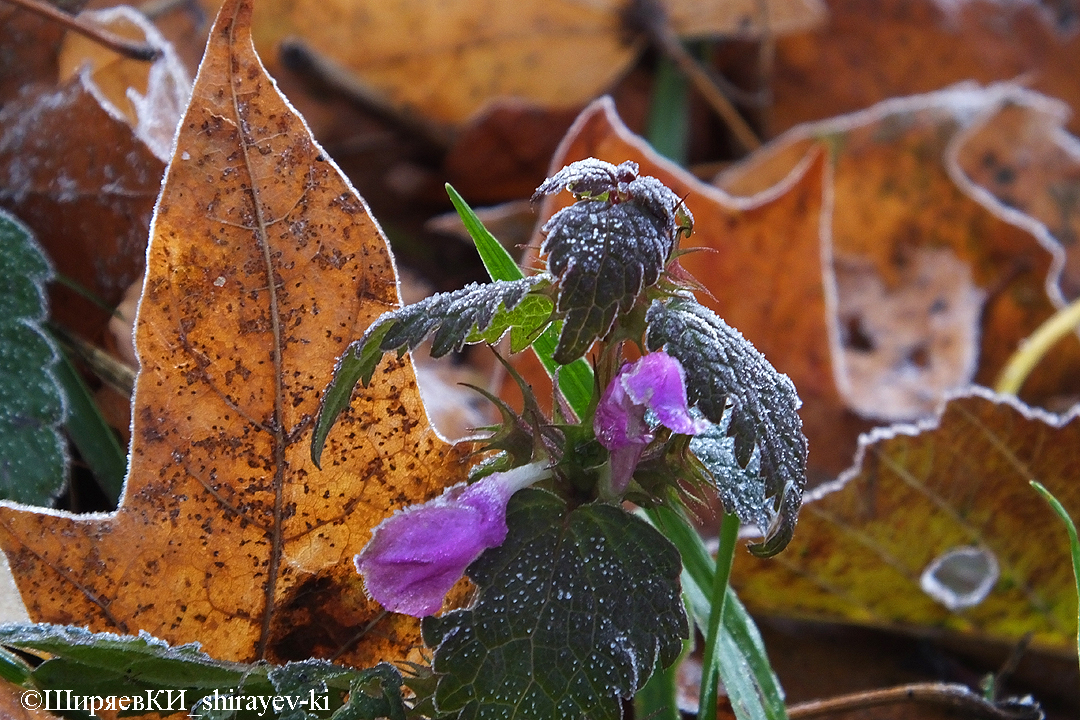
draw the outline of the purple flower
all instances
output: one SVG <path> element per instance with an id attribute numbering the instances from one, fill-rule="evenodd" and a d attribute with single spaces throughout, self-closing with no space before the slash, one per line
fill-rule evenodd
<path id="1" fill-rule="evenodd" d="M 609 450 L 611 470 L 610 490 L 616 498 L 624 493 L 645 447 L 654 437 L 645 421 L 646 409 L 654 412 L 662 424 L 678 434 L 695 435 L 710 427 L 709 421 L 689 415 L 684 373 L 679 361 L 660 350 L 646 355 L 632 363 L 625 364 L 606 389 L 598 405 L 594 418 L 594 431 L 601 444 Z"/>
<path id="2" fill-rule="evenodd" d="M 523 466 L 501 473 L 496 472 L 470 485 L 459 484 L 448 489 L 440 496 L 426 503 L 408 507 L 386 519 L 374 529 L 372 539 L 355 559 L 357 570 L 363 575 L 368 592 L 388 610 L 418 617 L 434 614 L 441 608 L 444 597 L 473 561 L 486 549 L 500 545 L 507 535 L 506 515 L 507 505 L 514 492 L 550 475 L 545 462 Z"/>

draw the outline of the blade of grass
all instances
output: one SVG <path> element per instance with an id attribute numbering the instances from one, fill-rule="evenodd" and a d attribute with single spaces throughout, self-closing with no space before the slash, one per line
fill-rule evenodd
<path id="1" fill-rule="evenodd" d="M 722 622 L 721 644 L 717 652 L 721 677 L 738 718 L 743 719 L 787 720 L 783 691 L 772 669 L 761 637 L 754 622 L 732 589 L 728 586 Z M 683 591 L 691 613 L 704 635 L 707 630 L 711 607 L 708 591 L 714 586 L 715 565 L 700 535 L 680 514 L 671 508 L 659 507 L 643 511 L 644 515 L 678 547 L 683 561 Z"/>
<path id="2" fill-rule="evenodd" d="M 87 464 L 100 488 L 112 502 L 116 503 L 120 497 L 127 468 L 127 457 L 111 428 L 107 424 L 85 383 L 65 353 L 59 353 L 61 358 L 55 369 L 57 380 L 62 387 L 67 399 L 68 409 L 65 427 L 83 459 Z"/>
<path id="3" fill-rule="evenodd" d="M 734 515 L 725 513 L 722 519 L 720 534 L 720 541 L 711 589 L 710 612 L 706 629 L 698 716 L 699 720 L 716 720 L 718 687 L 720 672 L 718 653 L 721 641 L 721 622 L 723 617 L 729 579 L 736 545 L 738 539 L 739 519 Z"/>
<path id="4" fill-rule="evenodd" d="M 1078 660 L 1080 660 L 1080 542 L 1075 524 L 1068 514 L 1063 505 L 1040 483 L 1036 481 L 1030 481 L 1031 485 L 1046 501 L 1064 523 L 1069 539 L 1078 599 L 1078 634 L 1077 638 L 1078 650 Z"/>
<path id="5" fill-rule="evenodd" d="M 533 349 L 550 377 L 558 370 L 559 386 L 569 405 L 580 418 L 586 415 L 593 393 L 593 375 L 591 367 L 583 358 L 565 366 L 558 366 L 552 358 L 558 341 L 558 325 L 554 324 L 547 328 L 533 344 Z M 492 280 L 515 280 L 524 278 L 524 274 L 506 250 L 487 229 L 465 201 L 450 184 L 446 184 L 447 193 L 475 244 L 486 269 Z"/>
<path id="6" fill-rule="evenodd" d="M 689 128 L 688 100 L 689 94 L 689 82 L 670 58 L 663 56 L 659 59 L 654 82 L 646 138 L 657 152 L 681 165 L 685 165 L 687 160 Z"/>

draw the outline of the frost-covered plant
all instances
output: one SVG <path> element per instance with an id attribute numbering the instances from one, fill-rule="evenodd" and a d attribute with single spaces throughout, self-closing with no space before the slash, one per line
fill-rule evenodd
<path id="1" fill-rule="evenodd" d="M 689 631 L 678 584 L 682 566 L 678 551 L 659 531 L 623 506 L 624 501 L 685 511 L 690 494 L 715 493 L 729 513 L 760 530 L 763 539 L 749 550 L 764 557 L 781 551 L 792 535 L 805 478 L 806 450 L 795 388 L 743 337 L 695 299 L 685 271 L 676 270 L 680 241 L 691 233 L 693 218 L 681 199 L 657 179 L 639 175 L 636 163 L 611 164 L 593 159 L 570 164 L 541 185 L 534 198 L 569 190 L 577 201 L 550 217 L 540 251 L 544 271 L 437 295 L 379 317 L 340 359 L 312 440 L 314 458 L 357 382 L 369 383 L 384 352 L 409 352 L 430 337 L 434 357 L 458 350 L 468 343 L 495 343 L 509 333 L 511 352 L 523 351 L 546 332 L 558 335 L 551 356 L 556 367 L 590 361 L 594 379 L 592 397 L 583 403 L 568 402 L 554 382 L 555 417 L 544 417 L 531 389 L 515 373 L 526 400 L 520 414 L 496 399 L 505 421 L 491 432 L 469 483 L 451 488 L 435 500 L 399 511 L 380 524 L 356 562 L 370 593 L 388 609 L 423 617 L 424 640 L 434 651 L 434 706 L 440 715 L 467 717 L 620 717 L 620 701 L 640 689 L 656 665 L 674 662 Z M 444 596 L 464 573 L 477 588 L 471 606 L 434 617 Z"/>

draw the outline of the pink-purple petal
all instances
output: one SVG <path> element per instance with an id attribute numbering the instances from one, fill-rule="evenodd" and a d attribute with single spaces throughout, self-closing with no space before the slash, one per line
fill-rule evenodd
<path id="1" fill-rule="evenodd" d="M 645 421 L 646 410 L 653 411 L 663 425 L 675 432 L 695 436 L 709 427 L 709 421 L 693 417 L 688 407 L 684 372 L 678 360 L 661 351 L 646 355 L 632 363 L 625 364 L 605 390 L 595 412 L 593 427 L 597 439 L 610 452 L 611 490 L 617 495 L 621 495 L 628 485 L 645 446 L 655 438 Z"/>
<path id="2" fill-rule="evenodd" d="M 407 508 L 389 517 L 374 529 L 372 539 L 355 560 L 357 570 L 363 575 L 368 593 L 388 610 L 418 617 L 434 614 L 442 607 L 444 596 L 463 575 L 467 567 L 486 549 L 500 545 L 508 532 L 505 520 L 507 505 L 513 493 L 547 475 L 534 464 L 502 473 L 495 473 L 471 485 L 454 486 L 432 501 Z"/>

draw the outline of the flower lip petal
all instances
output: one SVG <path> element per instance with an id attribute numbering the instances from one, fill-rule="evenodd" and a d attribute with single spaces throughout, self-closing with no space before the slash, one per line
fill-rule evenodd
<path id="1" fill-rule="evenodd" d="M 684 370 L 678 360 L 661 350 L 644 356 L 621 371 L 617 379 L 625 389 L 626 394 L 634 403 L 642 405 L 656 414 L 662 424 L 677 433 L 695 435 L 704 431 L 712 424 L 703 418 L 696 418 L 691 415 L 688 405 Z"/>
<path id="2" fill-rule="evenodd" d="M 473 561 L 486 549 L 500 545 L 504 541 L 508 531 L 505 519 L 507 504 L 514 492 L 551 474 L 544 461 L 494 474 L 469 485 L 459 484 L 448 489 L 440 496 L 428 502 L 406 508 L 386 519 L 374 529 L 372 539 L 355 560 L 356 569 L 364 576 L 366 588 L 373 598 L 389 610 L 418 617 L 434 614 L 441 608 L 445 596 Z"/>

